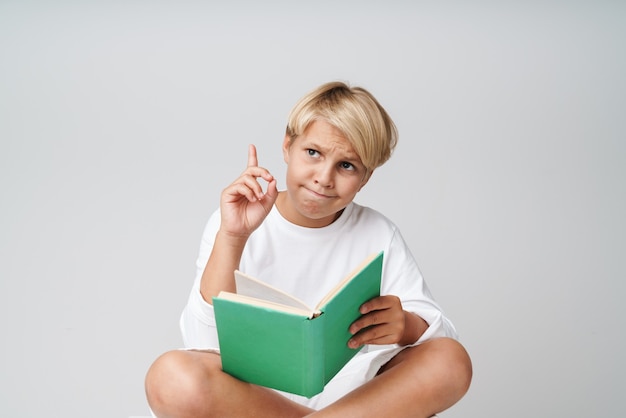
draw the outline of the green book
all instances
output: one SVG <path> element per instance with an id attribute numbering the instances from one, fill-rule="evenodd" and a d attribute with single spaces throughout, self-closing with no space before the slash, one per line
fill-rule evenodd
<path id="1" fill-rule="evenodd" d="M 237 293 L 222 292 L 213 299 L 223 370 L 241 380 L 255 384 L 309 397 L 319 394 L 326 385 L 359 350 L 348 348 L 347 343 L 351 337 L 349 326 L 360 317 L 359 307 L 365 302 L 380 295 L 383 252 L 369 256 L 347 276 L 313 308 L 308 307 L 303 302 L 248 275 L 235 271 Z"/>

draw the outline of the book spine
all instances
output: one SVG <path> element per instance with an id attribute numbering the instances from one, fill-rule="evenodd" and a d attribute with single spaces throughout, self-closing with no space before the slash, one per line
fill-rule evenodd
<path id="1" fill-rule="evenodd" d="M 324 351 L 323 328 L 325 324 L 324 314 L 315 318 L 307 320 L 303 329 L 303 337 L 305 340 L 303 345 L 308 351 L 304 357 L 306 360 L 305 369 L 303 386 L 304 390 L 304 395 L 309 398 L 322 392 L 326 383 L 325 380 Z"/>

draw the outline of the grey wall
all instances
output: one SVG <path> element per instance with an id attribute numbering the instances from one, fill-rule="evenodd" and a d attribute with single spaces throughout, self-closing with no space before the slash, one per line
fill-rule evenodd
<path id="1" fill-rule="evenodd" d="M 181 345 L 177 323 L 194 275 L 194 263 L 204 222 L 217 205 L 220 191 L 245 167 L 248 142 L 258 144 L 260 162 L 281 179 L 284 169 L 279 149 L 288 110 L 303 93 L 325 81 L 340 79 L 369 88 L 387 108 L 398 124 L 402 142 L 389 164 L 381 168 L 356 200 L 382 210 L 402 228 L 434 293 L 456 325 L 475 362 L 475 378 L 469 395 L 443 417 L 556 417 L 625 416 L 623 393 L 626 387 L 624 320 L 626 225 L 625 60 L 626 6 L 619 1 L 537 2 L 341 2 L 230 2 L 229 6 L 208 2 L 60 2 L 0 1 L 0 247 L 0 417 L 122 417 L 147 414 L 143 391 L 144 373 L 156 355 Z"/>

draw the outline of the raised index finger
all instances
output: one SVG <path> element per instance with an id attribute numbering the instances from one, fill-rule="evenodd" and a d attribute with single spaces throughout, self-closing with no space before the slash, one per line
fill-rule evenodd
<path id="1" fill-rule="evenodd" d="M 248 160 L 247 167 L 254 167 L 258 166 L 258 161 L 257 157 L 256 148 L 254 144 L 250 144 L 249 146 L 248 153 Z"/>

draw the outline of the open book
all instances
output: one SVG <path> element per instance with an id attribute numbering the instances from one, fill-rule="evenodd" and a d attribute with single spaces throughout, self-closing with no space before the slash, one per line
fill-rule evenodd
<path id="1" fill-rule="evenodd" d="M 223 367 L 224 371 L 241 380 L 304 396 L 311 397 L 321 392 L 326 384 L 359 350 L 348 348 L 347 343 L 351 337 L 349 326 L 360 317 L 359 307 L 365 302 L 380 295 L 383 252 L 368 257 L 343 279 L 314 307 L 309 307 L 301 301 L 254 278 L 237 271 L 235 275 L 237 294 L 222 291 L 213 301 Z"/>

